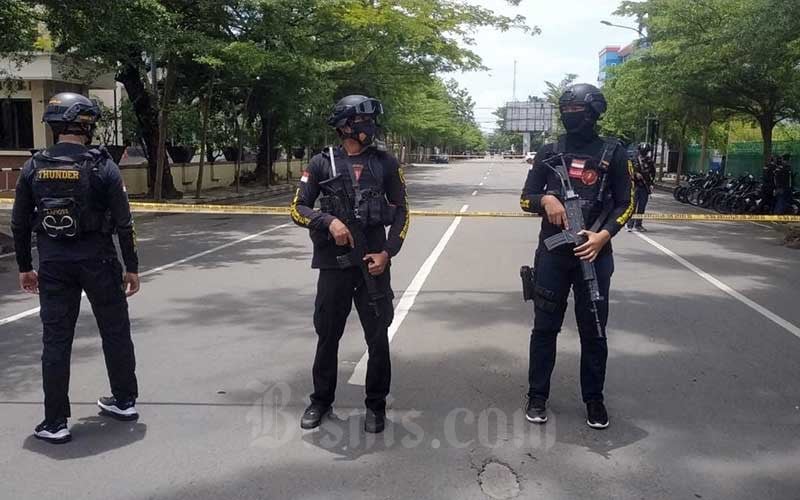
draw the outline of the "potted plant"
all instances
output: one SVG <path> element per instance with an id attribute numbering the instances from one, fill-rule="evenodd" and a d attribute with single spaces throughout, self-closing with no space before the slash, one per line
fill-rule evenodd
<path id="1" fill-rule="evenodd" d="M 171 159 L 175 163 L 190 163 L 194 155 L 198 145 L 197 137 L 200 129 L 200 116 L 198 107 L 189 104 L 179 102 L 169 114 L 168 125 L 168 136 L 170 139 L 167 144 L 167 150 Z"/>
<path id="2" fill-rule="evenodd" d="M 237 152 L 236 144 L 237 138 L 235 119 L 229 112 L 220 111 L 213 114 L 209 117 L 209 121 L 207 153 L 207 157 L 210 162 L 212 157 L 216 159 L 222 156 L 228 161 L 232 162 L 236 160 Z"/>

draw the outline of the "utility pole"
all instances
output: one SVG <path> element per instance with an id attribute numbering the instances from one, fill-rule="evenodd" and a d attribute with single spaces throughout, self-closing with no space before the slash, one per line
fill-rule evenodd
<path id="1" fill-rule="evenodd" d="M 512 101 L 516 101 L 516 91 L 517 69 L 517 60 L 514 60 L 513 80 L 512 95 Z"/>

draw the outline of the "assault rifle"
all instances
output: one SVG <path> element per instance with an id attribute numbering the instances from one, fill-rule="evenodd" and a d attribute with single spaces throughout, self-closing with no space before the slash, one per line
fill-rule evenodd
<path id="1" fill-rule="evenodd" d="M 571 183 L 564 154 L 557 154 L 545 160 L 542 163 L 556 173 L 560 180 L 563 200 L 568 222 L 569 229 L 564 229 L 559 233 L 548 238 L 544 242 L 547 249 L 552 250 L 561 246 L 571 244 L 578 246 L 586 242 L 588 238 L 580 232 L 586 229 L 579 195 L 575 192 Z M 597 307 L 597 303 L 603 300 L 600 291 L 594 264 L 588 261 L 580 259 L 583 279 L 589 292 L 598 336 L 604 337 Z"/>
<path id="2" fill-rule="evenodd" d="M 345 185 L 341 175 L 335 175 L 334 177 L 320 183 L 324 195 L 321 201 L 322 211 L 333 215 L 346 225 L 352 236 L 354 245 L 348 254 L 337 256 L 337 263 L 340 269 L 359 268 L 366 286 L 370 305 L 376 318 L 381 316 L 380 307 L 380 301 L 385 298 L 385 294 L 378 289 L 376 278 L 369 273 L 369 261 L 363 260 L 368 252 L 365 227 L 359 212 L 360 196 L 359 189 L 354 189 L 355 197 L 351 196 L 349 191 Z"/>

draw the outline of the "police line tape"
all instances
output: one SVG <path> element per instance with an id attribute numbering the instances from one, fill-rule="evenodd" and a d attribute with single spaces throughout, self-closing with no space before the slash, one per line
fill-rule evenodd
<path id="1" fill-rule="evenodd" d="M 195 204 L 155 203 L 143 202 L 130 202 L 131 210 L 136 213 L 148 213 L 181 214 L 185 213 L 200 214 L 261 215 L 290 215 L 290 207 L 276 206 L 241 205 Z M 637 219 L 660 221 L 728 222 L 800 222 L 800 215 L 744 215 L 710 214 L 656 213 L 647 213 L 640 215 L 633 215 L 632 218 Z M 442 210 L 411 210 L 410 215 L 414 217 L 462 217 L 485 218 L 538 218 L 538 215 L 521 212 L 481 211 L 466 212 Z M 13 203 L 13 199 L 0 198 L 0 209 L 10 209 Z"/>

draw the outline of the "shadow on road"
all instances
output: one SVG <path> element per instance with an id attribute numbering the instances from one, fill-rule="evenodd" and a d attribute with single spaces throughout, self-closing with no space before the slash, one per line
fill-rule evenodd
<path id="1" fill-rule="evenodd" d="M 69 460 L 98 455 L 127 446 L 143 439 L 147 431 L 147 425 L 139 422 L 119 422 L 108 417 L 94 416 L 80 419 L 69 427 L 74 441 L 60 445 L 55 445 L 41 441 L 30 435 L 23 441 L 23 448 L 31 452 L 43 455 L 55 460 Z"/>

